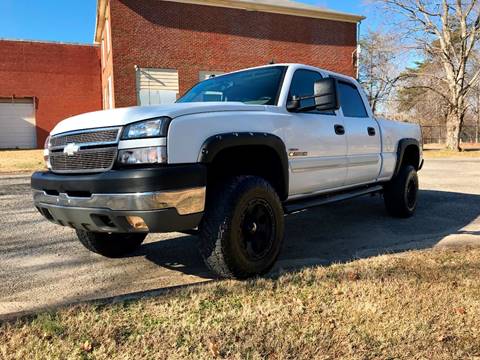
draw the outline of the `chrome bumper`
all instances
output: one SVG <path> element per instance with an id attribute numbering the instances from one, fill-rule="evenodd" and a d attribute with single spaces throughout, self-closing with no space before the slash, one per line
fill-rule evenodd
<path id="1" fill-rule="evenodd" d="M 179 215 L 187 215 L 200 213 L 204 211 L 206 195 L 206 187 L 198 187 L 189 189 L 170 191 L 135 193 L 107 194 L 93 194 L 89 197 L 71 197 L 64 193 L 57 195 L 52 195 L 40 190 L 33 190 L 33 195 L 34 201 L 37 206 L 43 204 L 64 207 L 103 209 L 108 209 L 114 211 L 148 211 L 168 209 L 176 209 Z"/>

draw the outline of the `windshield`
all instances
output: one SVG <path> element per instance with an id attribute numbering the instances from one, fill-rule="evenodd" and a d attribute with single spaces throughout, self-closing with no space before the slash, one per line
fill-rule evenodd
<path id="1" fill-rule="evenodd" d="M 277 66 L 243 71 L 212 78 L 199 83 L 177 101 L 178 103 L 201 102 L 241 102 L 247 104 L 272 105 L 276 105 L 286 67 L 284 66 Z"/>

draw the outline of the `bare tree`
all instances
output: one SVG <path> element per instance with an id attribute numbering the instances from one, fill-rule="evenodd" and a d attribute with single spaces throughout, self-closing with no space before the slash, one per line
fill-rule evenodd
<path id="1" fill-rule="evenodd" d="M 437 72 L 442 72 L 442 68 L 440 64 L 427 61 L 417 62 L 415 68 L 407 68 L 403 74 L 396 90 L 396 113 L 410 119 L 415 119 L 423 128 L 424 141 L 429 142 L 444 142 L 444 137 L 449 106 L 441 95 L 435 92 L 428 90 L 429 87 L 439 87 L 443 85 L 430 76 L 421 76 Z"/>
<path id="2" fill-rule="evenodd" d="M 474 129 L 474 134 L 473 138 L 476 143 L 480 143 L 480 84 L 477 84 L 474 91 L 472 91 L 472 101 L 473 105 L 472 108 L 473 116 L 472 121 Z"/>
<path id="3" fill-rule="evenodd" d="M 460 150 L 460 134 L 468 107 L 466 101 L 470 91 L 474 88 L 480 78 L 480 69 L 474 69 L 472 65 L 475 54 L 475 49 L 480 37 L 480 13 L 479 0 L 376 0 L 386 5 L 388 11 L 396 13 L 405 20 L 404 29 L 409 36 L 414 39 L 417 48 L 437 59 L 444 70 L 438 74 L 427 74 L 445 86 L 431 86 L 427 84 L 422 87 L 438 94 L 448 103 L 447 126 L 447 148 L 454 150 Z"/>
<path id="4" fill-rule="evenodd" d="M 443 74 L 443 65 L 431 57 L 427 57 L 422 61 L 417 61 L 412 68 L 408 67 L 402 74 L 402 78 L 398 86 L 398 94 L 400 105 L 399 110 L 403 111 L 420 103 L 435 101 L 438 104 L 430 104 L 430 106 L 436 108 L 439 103 L 443 107 L 442 116 L 446 120 L 449 107 L 445 97 L 439 94 L 449 92 L 443 80 L 441 82 L 435 74 Z M 429 89 L 435 89 L 435 92 Z M 420 107 L 426 106 L 422 104 Z M 430 119 L 422 119 L 427 121 Z M 421 109 L 416 110 L 421 111 Z"/>
<path id="5" fill-rule="evenodd" d="M 399 47 L 394 36 L 376 31 L 370 31 L 360 40 L 361 52 L 361 60 L 359 68 L 359 79 L 367 93 L 373 112 L 376 113 L 380 105 L 388 99 L 401 75 L 396 64 L 399 53 Z"/>

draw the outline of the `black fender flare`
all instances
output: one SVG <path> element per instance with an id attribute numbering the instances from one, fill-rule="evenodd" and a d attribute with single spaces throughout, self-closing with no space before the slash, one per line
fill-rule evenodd
<path id="1" fill-rule="evenodd" d="M 418 140 L 417 139 L 409 138 L 404 138 L 406 139 L 401 139 L 398 144 L 397 153 L 397 160 L 393 177 L 397 176 L 401 168 L 401 164 L 402 164 L 406 148 L 412 145 L 417 147 L 420 154 L 420 144 Z M 421 167 L 421 163 L 417 164 L 417 167 L 418 171 Z"/>
<path id="2" fill-rule="evenodd" d="M 249 132 L 233 132 L 219 134 L 209 137 L 203 144 L 200 151 L 198 162 L 201 163 L 207 164 L 211 163 L 220 152 L 229 148 L 247 146 L 265 146 L 271 148 L 279 157 L 282 168 L 284 187 L 286 194 L 281 194 L 281 196 L 288 196 L 289 186 L 289 162 L 285 144 L 281 138 L 275 135 L 267 133 Z"/>

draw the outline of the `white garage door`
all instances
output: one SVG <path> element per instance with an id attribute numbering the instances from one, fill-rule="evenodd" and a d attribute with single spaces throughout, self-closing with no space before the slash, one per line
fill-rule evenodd
<path id="1" fill-rule="evenodd" d="M 179 92 L 179 78 L 177 70 L 165 69 L 139 68 L 137 71 L 137 91 L 138 105 L 144 106 L 164 104 L 169 104 L 173 103 L 177 100 Z"/>
<path id="2" fill-rule="evenodd" d="M 16 101 L 15 103 L 0 100 L 0 148 L 4 149 L 29 148 L 36 148 L 36 136 L 35 115 L 33 103 L 33 100 L 23 100 L 20 102 Z"/>

